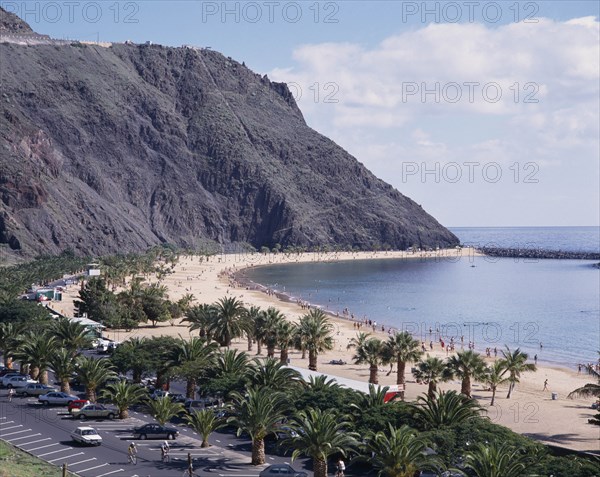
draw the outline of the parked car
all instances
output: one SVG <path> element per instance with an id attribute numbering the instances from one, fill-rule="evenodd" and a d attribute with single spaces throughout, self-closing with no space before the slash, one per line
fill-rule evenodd
<path id="1" fill-rule="evenodd" d="M 74 418 L 82 419 L 91 418 L 101 418 L 114 419 L 118 414 L 118 410 L 114 408 L 108 407 L 101 404 L 88 404 L 80 408 L 73 408 L 69 411 Z"/>
<path id="2" fill-rule="evenodd" d="M 77 427 L 71 434 L 71 438 L 76 442 L 87 445 L 94 445 L 99 446 L 102 442 L 102 438 L 94 428 L 90 427 Z"/>
<path id="3" fill-rule="evenodd" d="M 44 395 L 38 396 L 38 402 L 39 402 L 45 405 L 68 405 L 74 401 L 79 400 L 79 397 L 74 395 L 61 392 L 51 392 Z"/>
<path id="4" fill-rule="evenodd" d="M 68 405 L 68 410 L 70 414 L 71 410 L 72 409 L 77 408 L 79 409 L 84 406 L 91 403 L 90 402 L 90 401 L 86 399 L 77 399 L 73 401 L 71 401 Z"/>
<path id="5" fill-rule="evenodd" d="M 14 376 L 9 378 L 9 379 L 5 381 L 5 386 L 10 389 L 13 388 L 17 389 L 18 388 L 23 388 L 30 384 L 34 384 L 38 383 L 38 381 L 31 379 L 27 376 Z"/>
<path id="6" fill-rule="evenodd" d="M 12 370 L 9 370 L 11 371 L 3 375 L 1 380 L 0 381 L 1 385 L 6 387 L 10 378 L 19 376 L 26 377 L 28 376 Z"/>
<path id="7" fill-rule="evenodd" d="M 167 391 L 161 390 L 155 390 L 150 396 L 151 399 L 154 400 L 165 397 L 170 395 L 171 394 Z"/>
<path id="8" fill-rule="evenodd" d="M 308 473 L 294 470 L 290 465 L 286 464 L 275 464 L 271 465 L 259 473 L 259 477 L 278 477 L 282 476 L 297 477 L 308 477 Z"/>
<path id="9" fill-rule="evenodd" d="M 48 385 L 36 383 L 31 383 L 24 387 L 16 390 L 16 394 L 26 396 L 24 397 L 31 396 L 38 396 L 52 392 L 57 392 L 56 388 Z"/>
<path id="10" fill-rule="evenodd" d="M 163 426 L 158 424 L 147 424 L 140 427 L 133 428 L 133 437 L 136 439 L 168 439 L 172 440 L 176 438 L 179 434 L 178 430 L 172 427 Z"/>
<path id="11" fill-rule="evenodd" d="M 177 394 L 169 394 L 170 399 L 174 402 L 177 403 L 185 403 L 187 399 L 185 395 L 180 393 L 175 393 Z"/>

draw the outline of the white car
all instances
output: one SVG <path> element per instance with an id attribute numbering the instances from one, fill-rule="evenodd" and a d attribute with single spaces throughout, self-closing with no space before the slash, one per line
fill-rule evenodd
<path id="1" fill-rule="evenodd" d="M 37 396 L 57 391 L 57 389 L 52 386 L 37 383 L 35 384 L 31 383 L 24 387 L 17 390 L 15 394 L 26 396 L 24 397 L 31 396 Z"/>
<path id="2" fill-rule="evenodd" d="M 90 427 L 77 427 L 71 434 L 71 438 L 76 442 L 87 445 L 92 445 L 99 446 L 102 442 L 102 438 L 94 428 Z"/>
<path id="3" fill-rule="evenodd" d="M 18 372 L 11 372 L 9 373 L 8 373 L 1 378 L 0 379 L 0 383 L 4 386 L 6 387 L 9 379 L 20 376 L 24 377 L 28 377 Z"/>
<path id="4" fill-rule="evenodd" d="M 44 395 L 38 396 L 38 402 L 39 402 L 45 405 L 68 405 L 72 402 L 80 399 L 78 396 L 72 395 L 62 392 L 51 392 Z"/>
<path id="5" fill-rule="evenodd" d="M 15 376 L 10 378 L 6 381 L 4 385 L 9 389 L 14 388 L 23 388 L 30 384 L 35 384 L 39 382 L 30 378 L 25 376 Z"/>

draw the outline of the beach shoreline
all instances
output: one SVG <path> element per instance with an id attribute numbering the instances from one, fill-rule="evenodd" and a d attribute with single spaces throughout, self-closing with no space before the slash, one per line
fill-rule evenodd
<path id="1" fill-rule="evenodd" d="M 531 436 L 542 442 L 581 451 L 600 453 L 600 444 L 597 427 L 586 423 L 596 412 L 589 407 L 593 399 L 566 399 L 566 395 L 574 389 L 592 381 L 592 378 L 567 368 L 552 366 L 539 362 L 537 372 L 524 375 L 509 400 L 505 398 L 506 386 L 499 386 L 495 406 L 489 407 L 491 394 L 482 383 L 475 383 L 472 394 L 484 407 L 489 409 L 492 420 L 522 434 Z M 170 299 L 176 300 L 191 292 L 197 300 L 193 304 L 212 303 L 224 297 L 234 297 L 249 305 L 258 306 L 265 309 L 271 306 L 276 307 L 291 321 L 297 321 L 308 310 L 288 297 L 285 302 L 258 283 L 255 290 L 237 281 L 244 269 L 282 264 L 319 262 L 325 259 L 329 261 L 405 258 L 427 258 L 401 252 L 339 252 L 335 253 L 275 254 L 236 254 L 207 257 L 182 257 L 173 270 L 160 283 L 168 287 Z M 367 382 L 369 373 L 366 365 L 352 364 L 352 351 L 347 350 L 347 343 L 357 334 L 356 321 L 329 314 L 334 330 L 334 349 L 319 356 L 318 363 L 319 371 L 330 375 Z M 186 324 L 179 320 L 172 323 L 160 323 L 156 328 L 144 327 L 127 332 L 122 330 L 107 330 L 104 335 L 117 341 L 123 341 L 133 336 L 146 337 L 165 335 L 187 338 L 191 335 Z M 412 364 L 408 364 L 406 370 L 406 400 L 414 400 L 426 391 L 428 386 L 416 383 L 411 373 Z M 379 385 L 390 385 L 396 383 L 396 372 L 389 373 L 389 367 L 380 367 Z M 292 350 L 290 354 L 291 366 L 308 368 L 308 360 L 301 359 L 300 351 Z M 468 257 L 477 252 L 470 249 L 439 252 L 449 257 Z M 433 350 L 427 349 L 427 354 L 445 359 L 449 354 L 436 343 Z M 77 297 L 78 290 L 71 288 L 63 298 L 65 307 Z M 460 390 L 460 381 L 454 380 L 439 387 L 445 390 Z M 231 346 L 247 352 L 247 339 L 239 338 Z M 387 326 L 386 331 L 365 329 L 381 339 L 388 339 Z M 549 382 L 548 390 L 542 391 L 545 379 Z M 336 361 L 346 362 L 344 365 L 330 364 Z M 248 354 L 253 357 L 256 351 L 255 347 Z M 485 359 L 489 363 L 495 361 L 493 357 Z M 557 399 L 552 399 L 552 393 L 557 394 Z M 458 345 L 454 351 L 462 349 Z"/>

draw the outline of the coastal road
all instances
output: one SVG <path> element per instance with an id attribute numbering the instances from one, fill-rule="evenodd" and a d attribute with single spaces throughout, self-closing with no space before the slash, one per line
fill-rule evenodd
<path id="1" fill-rule="evenodd" d="M 47 407 L 39 405 L 36 398 L 15 398 L 9 403 L 4 390 L 0 395 L 0 439 L 57 466 L 67 463 L 69 471 L 84 477 L 181 477 L 187 468 L 187 455 L 191 454 L 195 471 L 203 477 L 257 477 L 262 468 L 250 466 L 250 443 L 248 439 L 237 438 L 231 429 L 213 434 L 210 448 L 202 449 L 197 435 L 186 426 L 179 426 L 181 436 L 171 443 L 171 462 L 162 464 L 160 456 L 160 441 L 136 441 L 138 448 L 138 464 L 134 465 L 128 463 L 127 448 L 132 439 L 131 431 L 132 427 L 153 421 L 151 417 L 142 413 L 132 412 L 128 420 L 98 420 L 74 421 L 64 407 Z M 70 434 L 77 426 L 88 425 L 96 428 L 104 440 L 100 447 L 79 446 L 70 439 Z M 291 462 L 289 456 L 267 454 L 267 463 Z M 306 470 L 307 461 L 300 459 L 293 464 L 297 470 Z M 275 444 L 269 443 L 266 448 L 273 450 Z"/>

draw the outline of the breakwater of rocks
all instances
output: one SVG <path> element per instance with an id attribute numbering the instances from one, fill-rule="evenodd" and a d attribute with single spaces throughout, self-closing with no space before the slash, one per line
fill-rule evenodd
<path id="1" fill-rule="evenodd" d="M 477 250 L 486 255 L 494 257 L 515 258 L 540 259 L 560 259 L 583 260 L 600 260 L 600 253 L 594 252 L 560 251 L 562 250 L 557 251 L 538 249 L 507 248 L 483 247 Z"/>

